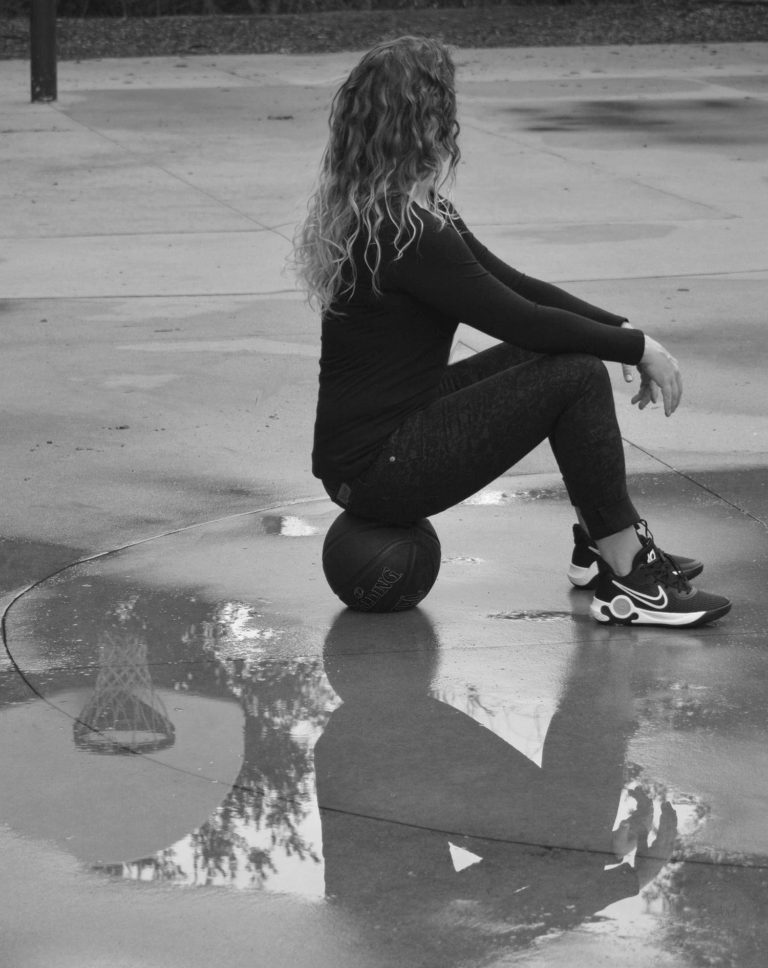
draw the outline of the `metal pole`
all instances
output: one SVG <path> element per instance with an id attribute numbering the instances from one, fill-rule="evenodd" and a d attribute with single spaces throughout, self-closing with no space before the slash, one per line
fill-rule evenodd
<path id="1" fill-rule="evenodd" d="M 31 0 L 30 28 L 31 58 L 31 102 L 41 101 L 45 102 L 57 100 L 56 22 L 56 0 Z"/>

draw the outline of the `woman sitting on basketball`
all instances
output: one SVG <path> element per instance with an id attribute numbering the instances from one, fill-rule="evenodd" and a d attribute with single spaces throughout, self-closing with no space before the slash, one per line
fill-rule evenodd
<path id="1" fill-rule="evenodd" d="M 610 382 L 603 360 L 638 366 L 641 384 L 632 402 L 643 408 L 661 392 L 667 417 L 676 410 L 682 393 L 678 364 L 660 344 L 619 317 L 509 267 L 480 244 L 439 190 L 453 174 L 459 159 L 453 63 L 446 49 L 434 40 L 406 37 L 376 46 L 364 56 L 335 95 L 319 183 L 297 237 L 296 258 L 302 281 L 322 313 L 322 349 L 312 469 L 333 500 L 355 516 L 394 523 L 406 524 L 456 505 L 497 478 L 548 437 L 579 521 L 570 576 L 575 585 L 589 586 L 600 567 L 591 613 L 597 621 L 682 626 L 700 625 L 726 614 L 730 601 L 692 588 L 687 580 L 702 569 L 701 563 L 660 552 L 627 494 L 623 449 Z M 497 346 L 449 366 L 452 341 L 460 321 L 500 340 Z"/>

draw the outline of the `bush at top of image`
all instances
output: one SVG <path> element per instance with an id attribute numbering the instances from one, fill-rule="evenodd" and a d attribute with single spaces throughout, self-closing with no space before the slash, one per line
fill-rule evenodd
<path id="1" fill-rule="evenodd" d="M 489 0 L 57 0 L 56 5 L 57 16 L 63 18 L 78 17 L 122 17 L 189 16 L 219 14 L 228 15 L 294 13 L 317 13 L 326 11 L 467 8 L 502 6 L 526 6 L 540 4 L 552 5 L 577 3 L 585 0 Z M 5 0 L 0 16 L 9 19 L 29 16 L 31 0 Z M 589 0 L 594 4 L 602 0 Z"/>

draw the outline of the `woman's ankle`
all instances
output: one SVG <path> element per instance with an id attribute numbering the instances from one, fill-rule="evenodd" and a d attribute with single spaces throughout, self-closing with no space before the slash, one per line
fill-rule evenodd
<path id="1" fill-rule="evenodd" d="M 628 574 L 632 569 L 636 553 L 642 546 L 634 525 L 605 538 L 596 539 L 597 546 L 603 559 L 615 574 L 620 577 Z"/>

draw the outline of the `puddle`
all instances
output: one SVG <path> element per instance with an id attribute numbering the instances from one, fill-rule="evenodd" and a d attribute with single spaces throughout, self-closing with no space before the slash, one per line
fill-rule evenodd
<path id="1" fill-rule="evenodd" d="M 563 611 L 530 610 L 520 610 L 516 611 L 508 611 L 489 613 L 488 617 L 492 619 L 499 619 L 517 621 L 542 622 L 565 621 L 574 621 L 574 613 Z"/>
<path id="2" fill-rule="evenodd" d="M 297 516 L 263 515 L 260 519 L 261 528 L 265 534 L 277 534 L 288 537 L 307 537 L 320 533 L 320 529 Z"/>
<path id="3" fill-rule="evenodd" d="M 461 503 L 467 506 L 501 506 L 518 502 L 529 502 L 545 500 L 562 500 L 565 496 L 565 488 L 531 488 L 513 491 L 497 490 L 487 490 L 481 491 Z"/>

